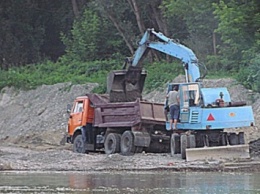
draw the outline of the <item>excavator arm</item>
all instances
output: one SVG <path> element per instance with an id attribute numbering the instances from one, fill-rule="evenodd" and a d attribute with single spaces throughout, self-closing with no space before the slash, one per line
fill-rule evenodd
<path id="1" fill-rule="evenodd" d="M 160 32 L 155 32 L 154 29 L 147 29 L 147 30 L 139 43 L 139 46 L 134 55 L 131 66 L 138 66 L 139 62 L 148 48 L 156 50 L 161 52 L 178 59 L 182 61 L 185 72 L 186 78 L 186 82 L 196 82 L 198 81 L 200 77 L 200 73 L 199 69 L 198 60 L 192 50 L 172 39 L 169 38 Z M 156 37 L 158 41 L 152 41 L 152 36 Z"/>
<path id="2" fill-rule="evenodd" d="M 145 57 L 149 50 L 149 49 L 153 49 L 178 59 L 182 62 L 185 72 L 186 82 L 198 82 L 200 78 L 199 64 L 197 58 L 192 50 L 174 40 L 167 37 L 160 32 L 157 32 L 152 29 L 147 29 L 140 42 L 137 50 L 132 58 L 128 58 L 126 68 L 125 70 L 115 71 L 111 72 L 108 77 L 107 86 L 108 92 L 110 95 L 110 102 L 133 101 L 141 97 L 141 95 L 143 88 L 146 75 L 146 72 L 142 71 L 142 68 L 140 62 Z"/>

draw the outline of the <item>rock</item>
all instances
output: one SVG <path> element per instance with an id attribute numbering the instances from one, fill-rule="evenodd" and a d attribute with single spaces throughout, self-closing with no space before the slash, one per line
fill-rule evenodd
<path id="1" fill-rule="evenodd" d="M 12 168 L 10 164 L 8 163 L 6 164 L 0 163 L 0 171 L 7 170 L 12 170 Z"/>

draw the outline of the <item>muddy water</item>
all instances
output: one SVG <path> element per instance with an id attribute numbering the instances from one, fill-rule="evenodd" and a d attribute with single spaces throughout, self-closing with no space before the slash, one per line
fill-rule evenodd
<path id="1" fill-rule="evenodd" d="M 0 193 L 81 193 L 160 193 L 224 193 L 260 193 L 260 173 L 214 173 L 199 173 L 189 172 L 185 173 L 165 172 L 149 172 L 139 173 L 135 172 L 113 173 L 98 173 L 76 172 L 0 172 Z"/>

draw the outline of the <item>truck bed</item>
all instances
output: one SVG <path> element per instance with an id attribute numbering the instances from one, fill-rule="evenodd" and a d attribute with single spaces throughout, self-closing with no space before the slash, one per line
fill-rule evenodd
<path id="1" fill-rule="evenodd" d="M 106 98 L 100 96 L 95 94 L 88 95 L 88 96 L 93 104 L 95 113 L 94 124 L 95 127 L 131 127 L 140 124 L 144 125 L 148 124 L 153 125 L 165 125 L 164 105 L 160 103 L 155 103 L 144 101 L 138 99 L 134 102 L 122 102 L 112 103 L 108 102 Z"/>

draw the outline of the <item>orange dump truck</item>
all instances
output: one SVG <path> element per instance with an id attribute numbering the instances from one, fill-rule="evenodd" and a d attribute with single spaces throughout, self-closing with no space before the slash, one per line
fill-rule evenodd
<path id="1" fill-rule="evenodd" d="M 79 97 L 75 100 L 72 108 L 70 111 L 70 117 L 68 123 L 68 135 L 67 142 L 73 143 L 73 152 L 86 153 L 90 151 L 104 150 L 106 154 L 120 153 L 124 155 L 129 155 L 143 151 L 162 152 L 168 152 L 170 143 L 171 132 L 166 130 L 165 123 L 166 119 L 164 113 L 164 105 L 159 103 L 154 103 L 143 101 L 138 99 L 134 102 L 121 102 L 111 103 L 105 95 L 89 94 L 85 96 Z"/>

